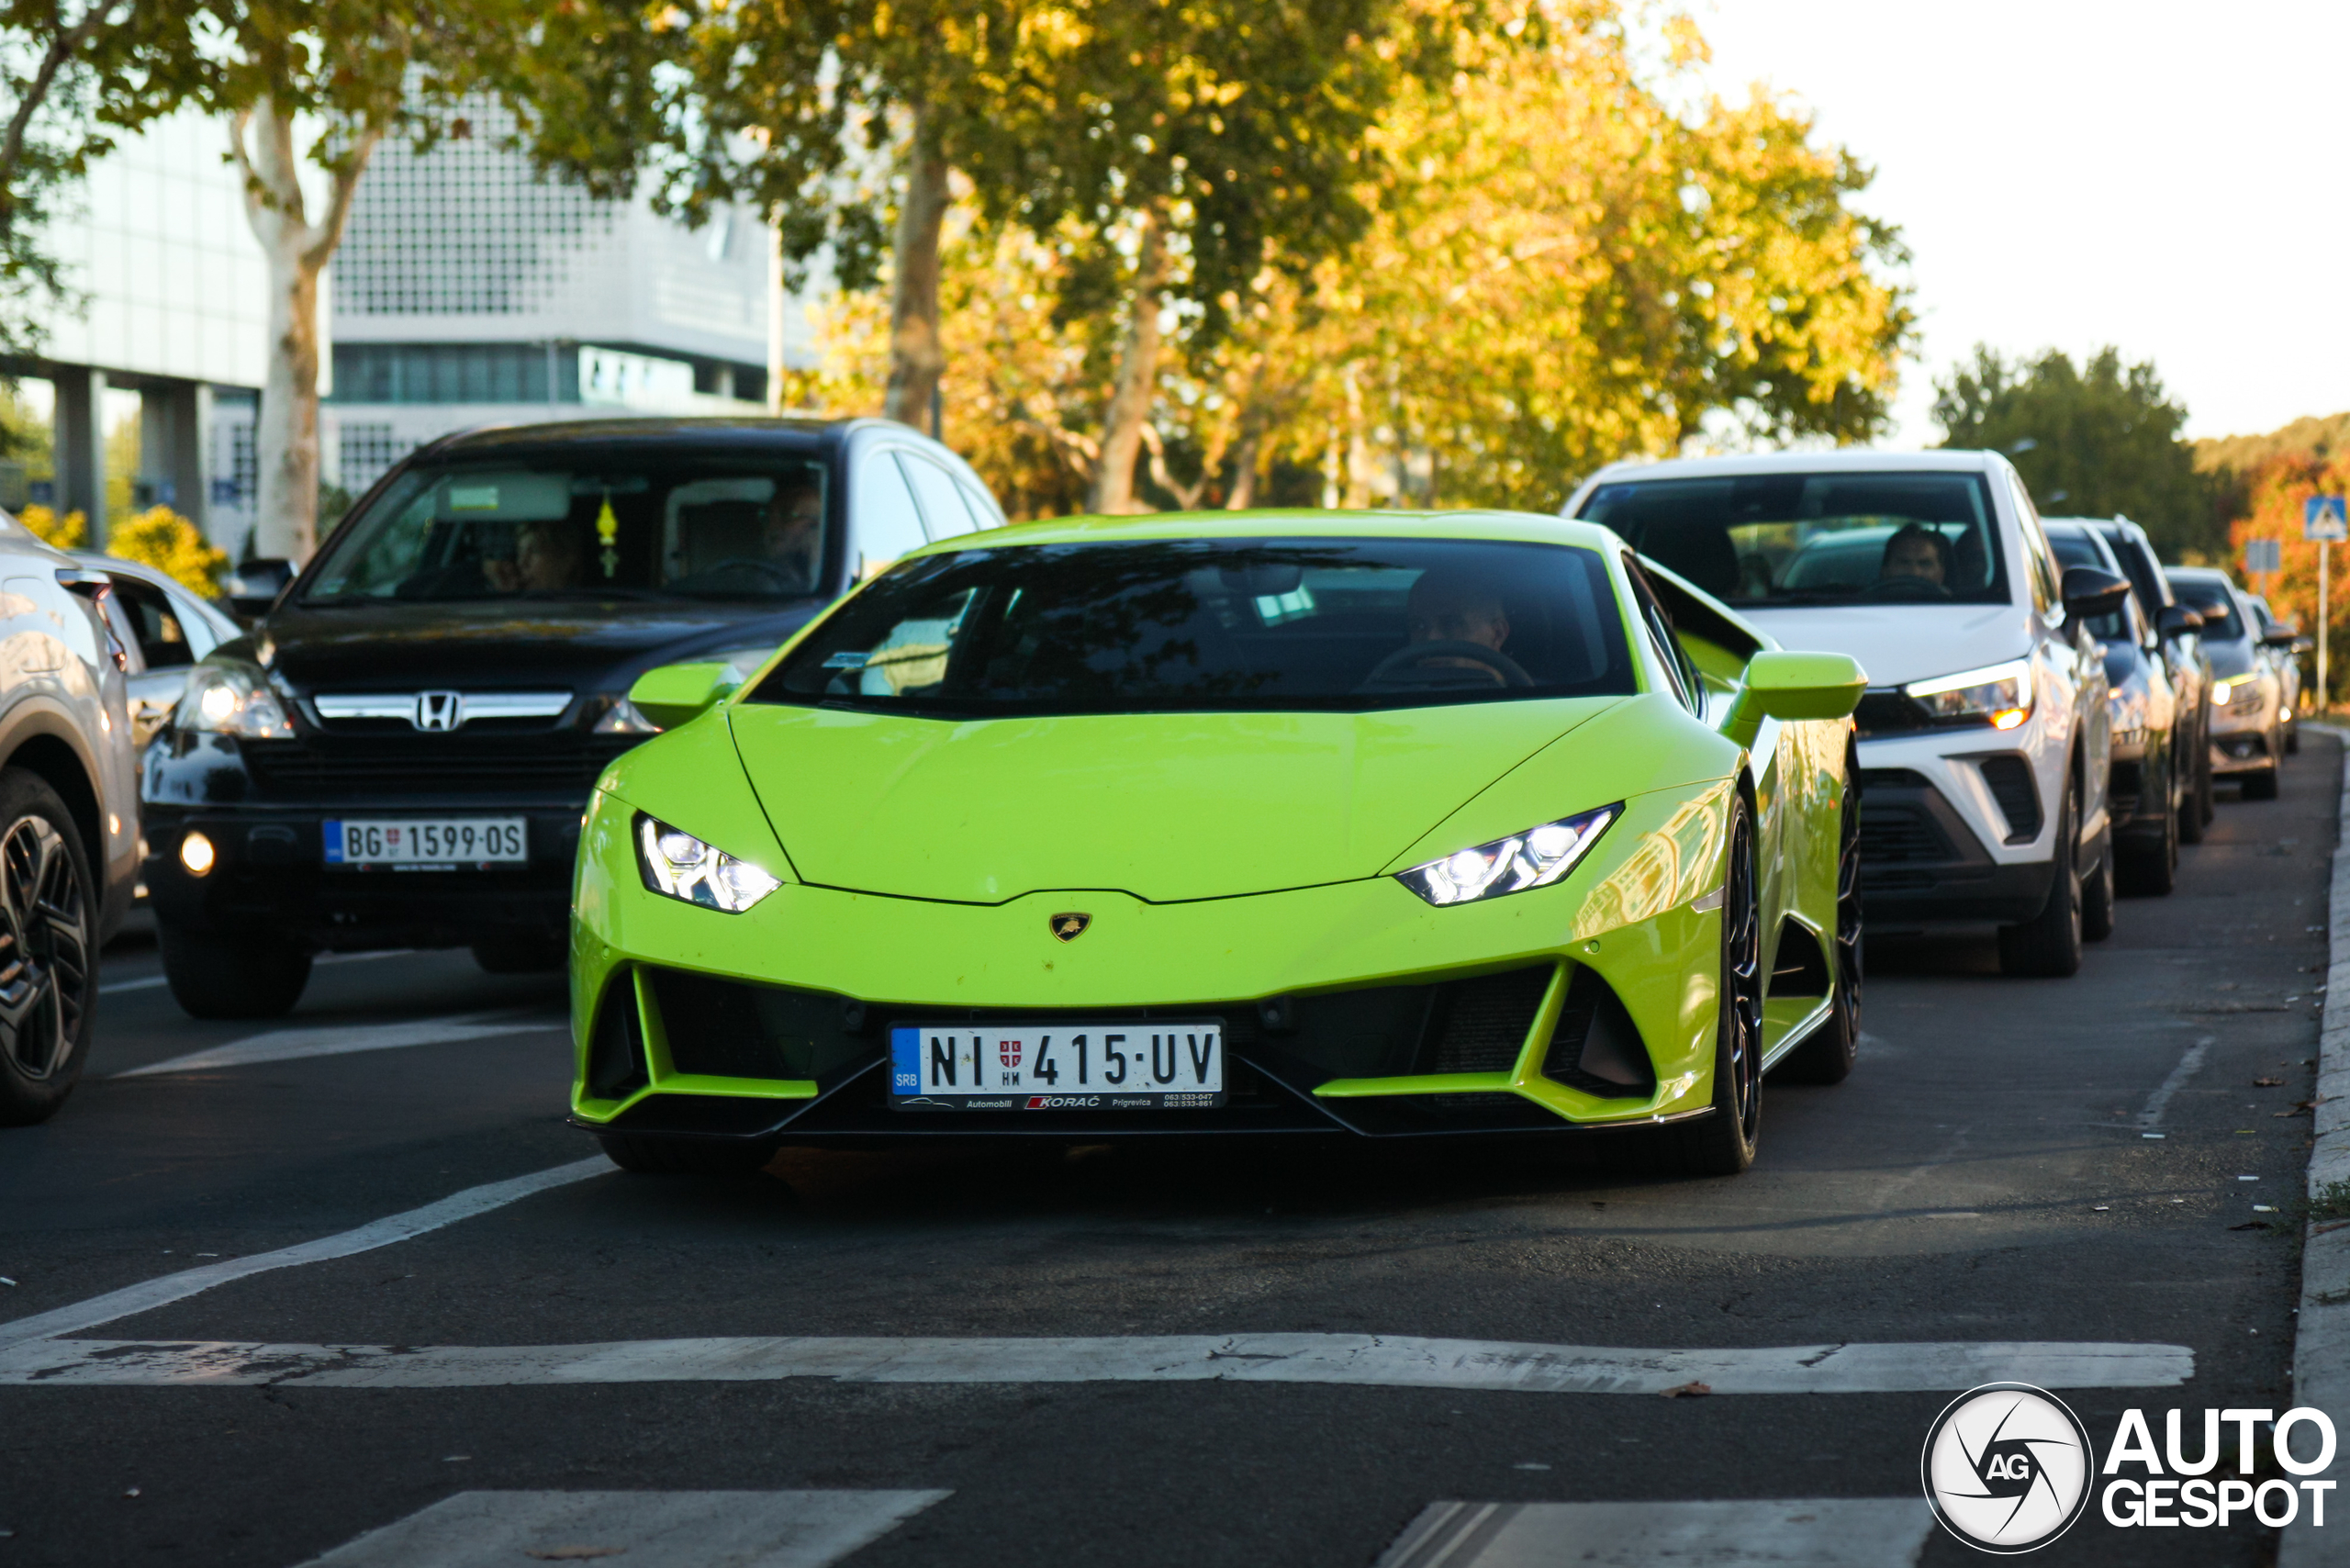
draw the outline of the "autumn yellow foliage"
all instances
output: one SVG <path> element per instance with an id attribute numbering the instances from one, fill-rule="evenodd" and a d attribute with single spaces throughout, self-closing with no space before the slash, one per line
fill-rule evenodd
<path id="1" fill-rule="evenodd" d="M 109 534 L 106 550 L 116 556 L 156 568 L 207 599 L 217 594 L 230 563 L 226 553 L 211 545 L 190 520 L 160 504 L 114 525 Z"/>
<path id="2" fill-rule="evenodd" d="M 60 516 L 50 507 L 36 504 L 26 506 L 18 515 L 18 521 L 38 538 L 58 549 L 82 548 L 87 541 L 87 521 L 84 511 L 74 510 Z"/>

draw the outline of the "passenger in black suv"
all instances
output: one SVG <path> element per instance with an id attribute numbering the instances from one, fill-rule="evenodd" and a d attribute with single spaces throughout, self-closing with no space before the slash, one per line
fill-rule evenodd
<path id="1" fill-rule="evenodd" d="M 456 435 L 420 450 L 369 490 L 250 635 L 219 647 L 196 666 L 173 723 L 145 756 L 146 878 L 173 997 L 197 1017 L 273 1017 L 297 1003 L 316 952 L 465 945 L 492 971 L 560 968 L 565 956 L 570 879 L 581 816 L 595 778 L 610 760 L 655 729 L 624 695 L 645 668 L 690 658 L 733 662 L 746 673 L 834 597 L 923 542 L 1002 524 L 1002 512 L 970 469 L 944 447 L 890 421 L 642 420 L 510 427 Z"/>

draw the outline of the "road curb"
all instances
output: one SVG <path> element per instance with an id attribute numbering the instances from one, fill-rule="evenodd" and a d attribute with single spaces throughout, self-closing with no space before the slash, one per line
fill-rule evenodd
<path id="1" fill-rule="evenodd" d="M 2328 905 L 2328 963 L 2306 1191 L 2311 1201 L 2336 1182 L 2350 1182 L 2350 730 L 2306 724 L 2306 728 L 2333 735 L 2344 745 L 2343 776 Z M 2340 1424 L 2350 1420 L 2350 1223 L 2337 1221 L 2323 1226 L 2311 1223 L 2305 1230 L 2300 1294 L 2293 1356 L 2294 1404 L 2324 1411 Z M 2311 1528 L 2303 1514 L 2281 1532 L 2278 1568 L 2350 1568 L 2350 1500 L 2339 1490 L 2329 1528 Z M 2339 1455 L 2327 1474 L 2341 1479 L 2346 1456 Z"/>

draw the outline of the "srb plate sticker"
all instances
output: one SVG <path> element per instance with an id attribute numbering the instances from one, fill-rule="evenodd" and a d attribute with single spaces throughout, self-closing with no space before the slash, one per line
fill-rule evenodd
<path id="1" fill-rule="evenodd" d="M 1225 1103 L 1224 1041 L 1220 1019 L 1100 1025 L 1008 1025 L 977 1028 L 900 1025 L 892 1026 L 890 1102 L 894 1109 L 915 1111 L 1178 1110 L 1213 1107 Z"/>

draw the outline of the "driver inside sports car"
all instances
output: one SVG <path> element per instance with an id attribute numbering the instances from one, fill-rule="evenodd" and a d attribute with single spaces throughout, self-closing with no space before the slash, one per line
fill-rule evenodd
<path id="1" fill-rule="evenodd" d="M 1500 652 L 1510 635 L 1510 624 L 1499 592 L 1463 574 L 1434 570 L 1421 574 L 1409 592 L 1406 608 L 1406 633 L 1413 644 L 1443 642 L 1473 644 Z M 1417 663 L 1421 667 L 1473 670 L 1497 686 L 1508 683 L 1501 667 L 1472 656 L 1433 654 Z"/>
<path id="2" fill-rule="evenodd" d="M 1951 544 L 1940 531 L 1914 521 L 1902 525 L 1886 542 L 1880 571 L 1880 583 L 1904 579 L 1946 587 L 1951 577 Z"/>

